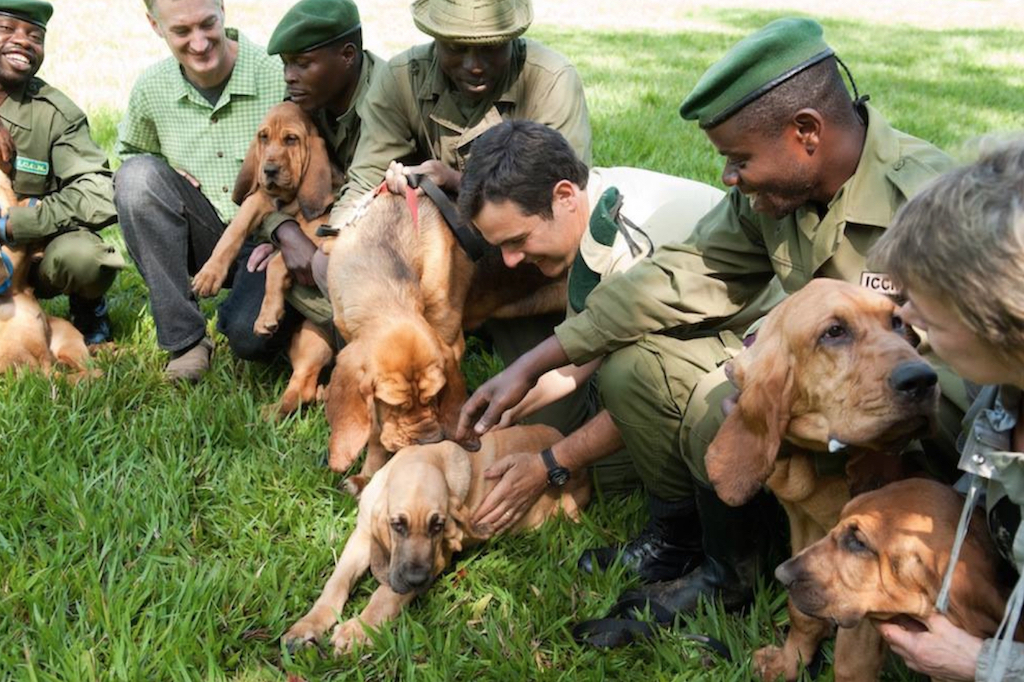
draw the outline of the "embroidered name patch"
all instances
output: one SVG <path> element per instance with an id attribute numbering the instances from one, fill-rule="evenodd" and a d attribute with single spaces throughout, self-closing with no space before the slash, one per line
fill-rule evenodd
<path id="1" fill-rule="evenodd" d="M 891 279 L 888 274 L 882 273 L 862 272 L 860 279 L 860 286 L 864 287 L 881 294 L 893 296 L 900 294 L 899 290 Z"/>
<path id="2" fill-rule="evenodd" d="M 49 172 L 50 166 L 49 162 L 18 156 L 15 165 L 16 170 L 33 174 L 46 176 Z"/>

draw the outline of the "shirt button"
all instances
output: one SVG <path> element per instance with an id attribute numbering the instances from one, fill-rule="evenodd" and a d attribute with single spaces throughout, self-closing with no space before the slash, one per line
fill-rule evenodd
<path id="1" fill-rule="evenodd" d="M 985 457 L 980 454 L 975 454 L 972 456 L 972 460 L 976 465 L 981 465 L 985 463 Z"/>
<path id="2" fill-rule="evenodd" d="M 224 155 L 223 152 L 219 151 L 216 154 L 217 158 L 223 158 Z"/>
<path id="3" fill-rule="evenodd" d="M 224 193 L 226 193 L 230 190 L 229 189 L 227 186 L 225 186 L 221 188 Z"/>
<path id="4" fill-rule="evenodd" d="M 210 120 L 214 124 L 218 122 L 218 118 L 216 116 L 212 116 Z"/>

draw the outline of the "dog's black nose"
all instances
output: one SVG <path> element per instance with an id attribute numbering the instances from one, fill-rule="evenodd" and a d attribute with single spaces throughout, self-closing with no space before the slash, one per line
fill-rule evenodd
<path id="1" fill-rule="evenodd" d="M 938 381 L 937 375 L 930 365 L 922 361 L 908 361 L 897 366 L 892 372 L 889 378 L 889 383 L 892 388 L 899 393 L 914 399 L 921 399 L 928 396 L 932 392 Z"/>
<path id="2" fill-rule="evenodd" d="M 402 573 L 402 577 L 404 581 L 410 588 L 414 589 L 422 587 L 428 583 L 430 578 L 430 572 L 428 567 L 408 567 Z"/>
<path id="3" fill-rule="evenodd" d="M 263 171 L 265 175 L 269 178 L 275 177 L 278 173 L 280 169 L 279 165 L 269 164 L 265 164 L 263 167 Z"/>

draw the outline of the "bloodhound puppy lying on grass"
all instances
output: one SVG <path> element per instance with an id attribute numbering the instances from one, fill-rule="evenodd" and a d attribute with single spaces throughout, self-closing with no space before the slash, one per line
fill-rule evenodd
<path id="1" fill-rule="evenodd" d="M 233 200 L 240 205 L 239 211 L 225 230 L 210 257 L 193 279 L 192 288 L 198 296 L 214 296 L 219 292 L 245 241 L 270 213 L 281 212 L 294 216 L 305 235 L 318 245 L 325 239 L 316 235 L 317 226 L 326 222 L 325 214 L 333 205 L 335 177 L 324 142 L 311 118 L 292 102 L 283 102 L 270 109 L 261 124 L 245 158 L 234 188 Z M 293 374 L 277 407 L 277 412 L 283 416 L 316 399 L 319 372 L 329 364 L 333 356 L 332 344 L 315 325 L 306 321 L 292 339 L 289 351 Z M 253 330 L 258 335 L 272 335 L 276 330 L 285 310 L 285 294 L 292 284 L 284 259 L 279 252 L 267 264 L 265 296 Z"/>
<path id="2" fill-rule="evenodd" d="M 840 628 L 856 628 L 866 621 L 879 622 L 905 617 L 924 621 L 934 612 L 936 601 L 950 559 L 963 500 L 950 486 L 924 479 L 907 479 L 855 497 L 844 507 L 838 524 L 824 537 L 778 567 L 775 576 L 787 587 L 793 604 L 806 615 L 832 622 Z M 999 559 L 981 515 L 974 515 L 953 576 L 947 613 L 951 623 L 982 639 L 994 636 L 998 628 L 1013 584 L 999 571 Z M 867 649 L 854 653 L 843 665 L 850 679 L 878 680 L 880 659 Z"/>
<path id="3" fill-rule="evenodd" d="M 336 625 L 331 641 L 336 653 L 346 652 L 356 643 L 368 640 L 363 626 L 374 628 L 395 617 L 403 607 L 426 589 L 451 562 L 452 554 L 481 541 L 477 532 L 468 526 L 468 519 L 496 482 L 483 477 L 485 469 L 500 458 L 518 452 L 543 450 L 561 438 L 559 432 L 549 426 L 516 426 L 483 435 L 479 452 L 470 453 L 451 441 L 405 448 L 392 457 L 361 491 L 356 528 L 347 541 L 333 573 L 311 610 L 282 637 L 289 648 L 313 641 L 337 622 L 355 583 L 368 567 L 379 584 L 362 614 Z M 560 512 L 575 520 L 590 498 L 589 476 L 574 477 L 564 488 L 548 490 L 511 530 L 516 531 L 533 529 Z"/>
<path id="4" fill-rule="evenodd" d="M 743 504 L 764 484 L 776 495 L 788 516 L 794 555 L 824 536 L 838 522 L 841 510 L 853 495 L 907 476 L 899 455 L 911 440 L 932 430 L 938 401 L 937 375 L 915 350 L 890 298 L 840 280 L 816 279 L 784 301 L 767 316 L 753 345 L 731 362 L 726 371 L 740 394 L 705 456 L 708 474 L 720 499 L 731 505 Z M 796 679 L 800 660 L 809 664 L 821 641 L 832 632 L 831 623 L 808 616 L 789 603 L 791 627 L 784 647 L 764 647 L 755 653 L 755 665 L 765 680 Z M 864 666 L 882 648 L 878 634 L 866 623 L 864 628 L 839 631 L 836 647 L 836 677 L 844 680 L 844 665 Z"/>

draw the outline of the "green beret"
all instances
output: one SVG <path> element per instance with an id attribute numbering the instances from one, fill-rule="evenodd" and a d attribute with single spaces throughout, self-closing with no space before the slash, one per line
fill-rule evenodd
<path id="1" fill-rule="evenodd" d="M 822 27 L 814 20 L 799 18 L 785 18 L 774 21 L 738 42 L 716 63 L 707 70 L 680 106 L 680 115 L 686 120 L 698 120 L 701 128 L 706 129 L 718 125 L 747 105 L 795 75 L 833 55 L 834 51 L 824 42 Z"/>
<path id="2" fill-rule="evenodd" d="M 0 0 L 0 14 L 6 15 L 29 22 L 45 29 L 47 24 L 53 12 L 53 6 L 48 2 L 40 0 Z"/>
<path id="3" fill-rule="evenodd" d="M 443 41 L 487 45 L 509 42 L 524 33 L 532 22 L 533 12 L 530 0 L 413 0 L 412 12 L 415 25 L 426 34 Z"/>
<path id="4" fill-rule="evenodd" d="M 281 19 L 270 38 L 267 49 L 268 54 L 272 55 L 281 53 L 298 54 L 319 48 L 351 32 L 360 27 L 360 18 L 358 8 L 352 0 L 300 0 Z"/>

